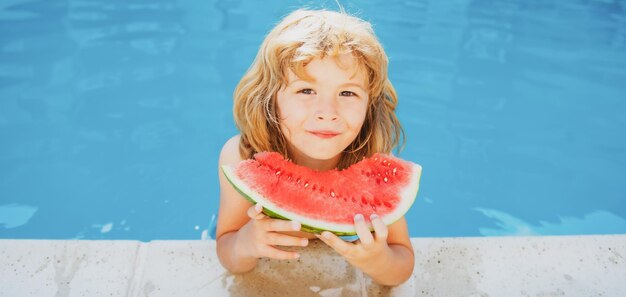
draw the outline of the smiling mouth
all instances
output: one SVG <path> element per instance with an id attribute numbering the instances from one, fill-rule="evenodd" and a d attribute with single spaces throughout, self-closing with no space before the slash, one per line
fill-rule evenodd
<path id="1" fill-rule="evenodd" d="M 326 139 L 334 137 L 338 135 L 339 135 L 339 133 L 328 131 L 308 131 L 308 132 L 317 137 Z"/>

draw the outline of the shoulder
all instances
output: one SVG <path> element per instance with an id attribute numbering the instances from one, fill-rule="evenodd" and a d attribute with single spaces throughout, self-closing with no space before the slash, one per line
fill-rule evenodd
<path id="1" fill-rule="evenodd" d="M 240 136 L 239 134 L 232 137 L 226 141 L 221 150 L 219 158 L 219 165 L 233 164 L 237 163 L 242 160 L 241 155 L 240 157 L 239 148 Z"/>

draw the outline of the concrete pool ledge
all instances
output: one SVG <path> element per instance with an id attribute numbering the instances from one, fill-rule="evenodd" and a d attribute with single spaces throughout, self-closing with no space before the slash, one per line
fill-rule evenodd
<path id="1" fill-rule="evenodd" d="M 254 271 L 241 275 L 231 275 L 222 268 L 215 253 L 215 240 L 183 241 L 100 241 L 78 240 L 0 240 L 0 296 L 293 296 L 568 296 L 622 296 L 626 290 L 626 235 L 589 236 L 502 237 L 448 238 L 412 238 L 416 259 L 414 274 L 406 283 L 394 288 L 379 286 L 358 270 L 353 268 L 331 250 L 318 241 L 312 241 L 309 247 L 301 249 L 301 258 L 296 261 L 280 261 L 263 259 Z"/>

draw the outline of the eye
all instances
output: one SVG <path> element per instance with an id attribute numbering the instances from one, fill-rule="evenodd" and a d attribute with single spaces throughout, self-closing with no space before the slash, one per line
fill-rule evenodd
<path id="1" fill-rule="evenodd" d="M 308 95 L 313 94 L 313 90 L 311 89 L 306 88 L 308 89 L 303 89 L 298 91 L 297 93 L 301 93 L 306 94 Z"/>
<path id="2" fill-rule="evenodd" d="M 353 92 L 349 91 L 343 91 L 339 94 L 342 96 L 357 96 L 357 94 Z"/>

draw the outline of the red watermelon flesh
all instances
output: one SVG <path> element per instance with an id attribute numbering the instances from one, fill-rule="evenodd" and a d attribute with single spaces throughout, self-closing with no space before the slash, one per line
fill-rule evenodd
<path id="1" fill-rule="evenodd" d="M 417 193 L 422 166 L 388 155 L 376 154 L 357 163 L 344 170 L 317 171 L 294 163 L 283 158 L 281 154 L 273 152 L 256 153 L 253 159 L 241 161 L 236 167 L 228 166 L 223 167 L 226 177 L 244 197 L 253 202 L 261 204 L 270 216 L 294 220 L 301 222 L 305 230 L 316 232 L 328 230 L 340 235 L 355 234 L 354 225 L 354 214 L 361 213 L 367 218 L 374 213 L 380 216 L 387 225 L 402 217 L 412 204 Z"/>

